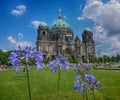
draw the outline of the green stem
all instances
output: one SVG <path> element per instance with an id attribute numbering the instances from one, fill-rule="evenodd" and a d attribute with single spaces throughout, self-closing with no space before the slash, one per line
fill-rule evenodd
<path id="1" fill-rule="evenodd" d="M 27 80 L 28 86 L 29 96 L 29 100 L 31 100 L 31 93 L 30 88 L 29 75 L 28 68 L 26 68 L 27 72 L 26 70 L 27 74 Z"/>
<path id="2" fill-rule="evenodd" d="M 93 96 L 94 100 L 96 100 L 94 93 L 94 90 L 93 92 Z"/>
<path id="3" fill-rule="evenodd" d="M 86 100 L 88 100 L 88 96 L 86 91 L 85 90 Z"/>
<path id="4" fill-rule="evenodd" d="M 84 90 L 83 92 L 83 100 L 84 100 Z"/>
<path id="5" fill-rule="evenodd" d="M 60 84 L 60 67 L 58 67 L 58 82 L 57 95 L 57 100 L 59 100 L 59 96 Z"/>

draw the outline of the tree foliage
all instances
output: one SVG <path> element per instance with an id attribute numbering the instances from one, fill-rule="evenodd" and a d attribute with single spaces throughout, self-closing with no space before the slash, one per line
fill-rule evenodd
<path id="1" fill-rule="evenodd" d="M 110 56 L 104 55 L 101 57 L 94 57 L 89 59 L 89 62 L 92 63 L 104 63 L 104 64 L 108 62 L 111 62 L 116 63 L 120 62 L 120 55 L 118 54 L 115 56 Z"/>
<path id="2" fill-rule="evenodd" d="M 9 65 L 8 56 L 9 58 L 10 54 L 11 51 L 4 52 L 3 50 L 0 50 L 0 65 Z"/>
<path id="3" fill-rule="evenodd" d="M 119 63 L 120 61 L 120 55 L 118 54 L 115 56 L 110 56 L 112 57 L 105 55 L 101 57 L 95 57 L 89 58 L 89 62 L 92 63 L 103 63 L 112 62 Z M 9 65 L 9 60 L 8 59 L 10 55 L 10 52 L 12 51 L 8 51 L 4 52 L 4 51 L 0 49 L 0 65 Z M 71 62 L 69 63 L 75 63 L 79 62 L 79 59 L 75 57 L 69 57 L 69 59 L 67 59 Z M 51 57 L 48 57 L 44 58 L 44 63 L 48 63 L 51 59 Z M 81 57 L 83 63 L 84 61 L 86 64 L 87 60 L 88 59 L 84 58 L 82 59 Z M 34 61 L 33 64 L 34 66 Z"/>

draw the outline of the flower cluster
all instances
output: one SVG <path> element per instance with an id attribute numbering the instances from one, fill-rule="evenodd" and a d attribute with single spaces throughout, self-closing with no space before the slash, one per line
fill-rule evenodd
<path id="1" fill-rule="evenodd" d="M 69 69 L 69 62 L 66 58 L 65 60 L 65 57 L 61 56 L 60 57 L 48 63 L 48 65 L 53 72 L 56 72 L 58 67 L 63 68 Z"/>
<path id="2" fill-rule="evenodd" d="M 76 78 L 76 82 L 74 82 L 74 89 L 80 92 L 90 90 L 92 92 L 93 92 L 98 88 L 101 86 L 100 81 L 97 81 L 95 77 L 96 76 L 91 75 L 93 74 L 87 75 L 87 73 L 84 77 L 84 78 L 79 76 L 75 76 L 78 78 Z"/>
<path id="3" fill-rule="evenodd" d="M 18 71 L 26 68 L 30 68 L 28 67 L 31 66 L 31 65 L 34 61 L 37 67 L 37 69 L 38 69 L 44 66 L 43 61 L 43 53 L 39 51 L 36 51 L 36 48 L 32 48 L 28 46 L 27 46 L 24 48 L 22 49 L 19 45 L 19 48 L 18 49 L 11 52 L 11 54 L 9 58 L 10 63 L 12 64 L 12 68 L 15 68 L 16 69 L 16 73 L 18 73 Z"/>
<path id="4" fill-rule="evenodd" d="M 88 74 L 88 68 L 89 70 L 88 64 L 77 64 L 75 69 L 77 72 L 77 74 L 75 78 L 76 80 L 74 83 L 74 89 L 80 92 L 83 92 L 89 90 L 92 92 L 93 92 L 98 88 L 101 86 L 100 81 L 97 81 L 97 80 L 94 75 L 90 74 Z"/>
<path id="5" fill-rule="evenodd" d="M 89 65 L 85 63 L 79 63 L 78 65 L 77 63 L 74 69 L 78 74 L 80 74 L 87 73 L 89 70 Z"/>
<path id="6" fill-rule="evenodd" d="M 39 68 L 43 68 L 45 66 L 43 62 L 43 53 L 41 51 L 37 51 L 34 55 L 34 59 L 36 63 L 37 71 Z"/>

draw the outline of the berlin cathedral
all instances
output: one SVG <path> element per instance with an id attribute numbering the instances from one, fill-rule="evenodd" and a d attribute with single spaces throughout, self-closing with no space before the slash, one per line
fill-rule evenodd
<path id="1" fill-rule="evenodd" d="M 36 44 L 37 46 L 37 50 L 39 50 L 43 52 L 45 57 L 49 57 L 54 58 L 58 56 L 62 55 L 66 57 L 73 57 L 90 59 L 91 57 L 95 57 L 95 44 L 93 38 L 93 34 L 89 28 L 87 28 L 83 31 L 82 36 L 82 40 L 80 40 L 78 36 L 74 37 L 74 33 L 72 29 L 68 23 L 62 17 L 61 11 L 60 13 L 59 11 L 58 17 L 51 25 L 49 29 L 48 25 L 44 22 L 41 22 L 38 28 L 37 32 L 38 32 Z"/>

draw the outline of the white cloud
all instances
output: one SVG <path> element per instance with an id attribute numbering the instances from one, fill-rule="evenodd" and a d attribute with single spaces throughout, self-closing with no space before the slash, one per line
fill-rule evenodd
<path id="1" fill-rule="evenodd" d="M 85 7 L 83 9 L 82 14 L 80 18 L 82 17 L 83 18 L 92 20 L 94 22 L 93 31 L 95 42 L 95 43 L 100 45 L 99 47 L 103 49 L 106 49 L 105 47 L 109 47 L 107 49 L 107 51 L 109 51 L 112 55 L 114 51 L 114 55 L 116 52 L 117 54 L 120 49 L 120 27 L 119 29 L 120 23 L 120 0 L 111 0 L 105 3 L 100 0 L 87 0 L 86 3 Z"/>
<path id="2" fill-rule="evenodd" d="M 13 44 L 17 44 L 16 40 L 11 36 L 10 36 L 7 38 L 10 43 Z"/>
<path id="3" fill-rule="evenodd" d="M 113 34 L 118 34 L 116 33 L 120 32 L 120 27 L 119 29 L 120 23 L 119 24 L 120 20 L 120 3 L 116 0 L 111 0 L 107 3 L 104 3 L 100 1 L 88 0 L 86 0 L 90 2 L 88 3 L 86 3 L 88 4 L 84 7 L 82 17 L 85 18 L 90 19 L 95 23 L 99 24 L 99 25 L 104 27 L 109 32 L 108 34 L 112 35 Z M 109 34 L 111 33 L 112 31 L 112 34 Z"/>
<path id="4" fill-rule="evenodd" d="M 26 10 L 26 6 L 24 5 L 20 5 L 15 8 L 17 9 L 12 10 L 11 13 L 13 15 L 20 16 L 18 15 L 23 15 Z"/>
<path id="5" fill-rule="evenodd" d="M 23 38 L 23 34 L 19 33 L 18 34 L 18 38 L 21 39 Z"/>
<path id="6" fill-rule="evenodd" d="M 3 52 L 7 52 L 9 50 L 6 50 L 2 49 Z"/>
<path id="7" fill-rule="evenodd" d="M 120 34 L 112 35 L 112 36 L 108 34 L 106 30 L 101 26 L 94 26 L 94 30 L 93 28 L 94 34 L 94 38 L 96 42 L 96 46 L 98 50 L 101 49 L 102 49 L 103 53 L 102 55 L 105 54 L 109 55 L 107 54 L 111 55 L 119 53 L 120 49 Z"/>
<path id="8" fill-rule="evenodd" d="M 38 28 L 39 24 L 40 26 L 40 21 L 36 20 L 32 21 L 31 20 L 31 24 L 32 24 L 34 28 Z"/>
<path id="9" fill-rule="evenodd" d="M 116 56 L 114 55 L 119 54 L 120 50 L 107 50 L 109 51 L 99 52 L 101 53 L 97 56 L 104 56 L 102 55 L 112 56 Z"/>
<path id="10" fill-rule="evenodd" d="M 23 47 L 28 46 L 32 46 L 32 43 L 27 41 L 16 41 L 12 36 L 8 36 L 8 38 L 7 38 L 10 43 L 13 47 L 18 47 L 19 46 Z"/>
<path id="11" fill-rule="evenodd" d="M 119 50 L 120 48 L 120 35 L 118 33 L 117 35 L 109 37 L 109 39 L 111 42 L 111 49 Z"/>
<path id="12" fill-rule="evenodd" d="M 84 18 L 79 16 L 80 17 L 77 17 L 78 22 L 79 21 L 84 20 Z"/>
<path id="13" fill-rule="evenodd" d="M 23 41 L 22 43 L 22 41 L 18 41 L 16 45 L 16 47 L 20 46 L 23 47 L 28 46 L 32 46 L 32 43 L 27 41 Z"/>

